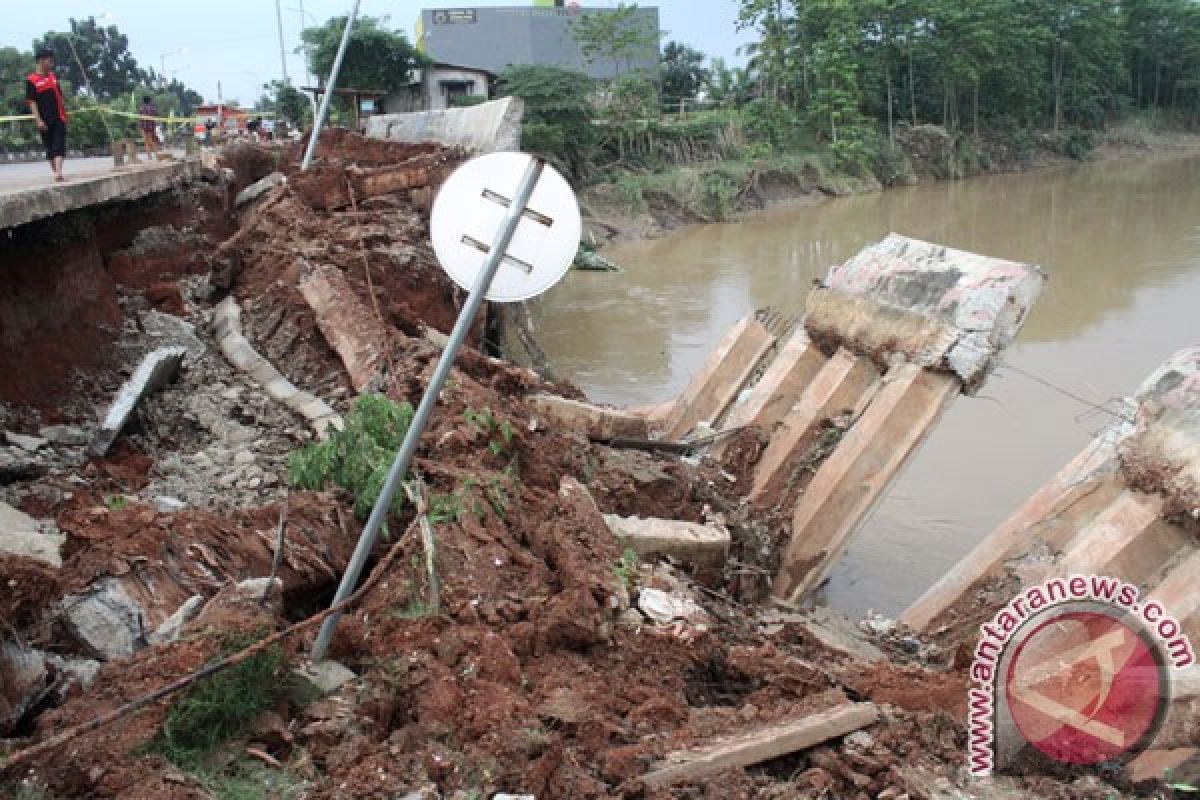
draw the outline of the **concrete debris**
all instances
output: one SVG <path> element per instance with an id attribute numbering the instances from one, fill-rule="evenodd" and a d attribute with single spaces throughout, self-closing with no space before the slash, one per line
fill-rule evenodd
<path id="1" fill-rule="evenodd" d="M 62 566 L 61 552 L 66 537 L 60 534 L 52 522 L 40 523 L 22 512 L 0 501 L 0 553 L 30 558 L 57 568 Z"/>
<path id="2" fill-rule="evenodd" d="M 686 597 L 651 588 L 642 588 L 638 594 L 637 605 L 639 610 L 652 621 L 664 624 L 679 620 L 700 624 L 706 623 L 708 616 L 706 611 L 693 601 Z"/>
<path id="3" fill-rule="evenodd" d="M 34 453 L 47 444 L 48 440 L 44 438 L 34 436 L 24 435 L 12 432 L 4 432 L 4 438 L 9 445 L 16 447 L 30 453 Z"/>
<path id="4" fill-rule="evenodd" d="M 193 324 L 177 316 L 152 310 L 139 314 L 139 323 L 147 338 L 158 347 L 182 347 L 190 359 L 194 359 L 204 354 L 207 348 L 197 335 Z"/>
<path id="5" fill-rule="evenodd" d="M 630 549 L 640 556 L 665 556 L 692 565 L 720 570 L 725 564 L 731 545 L 730 531 L 722 526 L 701 524 L 672 520 L 605 515 L 605 521 L 623 549 Z"/>
<path id="6" fill-rule="evenodd" d="M 538 394 L 526 397 L 526 402 L 538 417 L 551 425 L 579 433 L 594 441 L 606 442 L 621 438 L 628 439 L 645 439 L 649 437 L 649 427 L 646 418 L 634 413 L 595 405 L 582 401 L 546 394 Z"/>
<path id="7" fill-rule="evenodd" d="M 1034 265 L 1001 260 L 911 239 L 894 233 L 829 272 L 824 287 L 810 294 L 805 326 L 816 341 L 834 341 L 863 354 L 881 357 L 897 351 L 919 366 L 952 370 L 970 390 L 982 384 L 998 352 L 1011 344 L 1044 283 L 1045 275 Z"/>
<path id="8" fill-rule="evenodd" d="M 149 643 L 153 645 L 168 643 L 175 641 L 180 637 L 185 626 L 199 614 L 205 603 L 205 598 L 199 595 L 195 595 L 190 598 L 162 623 L 149 635 Z"/>
<path id="9" fill-rule="evenodd" d="M 382 320 L 358 299 L 343 272 L 332 266 L 305 264 L 303 270 L 299 290 L 315 315 L 318 326 L 328 342 L 341 358 L 356 391 L 363 392 L 378 378 L 389 337 Z"/>
<path id="10" fill-rule="evenodd" d="M 168 496 L 157 496 L 153 498 L 153 503 L 156 510 L 165 513 L 173 513 L 184 510 L 188 506 L 184 502 L 176 498 Z"/>
<path id="11" fill-rule="evenodd" d="M 856 703 L 841 706 L 791 722 L 771 725 L 691 750 L 671 754 L 641 779 L 648 787 L 657 788 L 683 783 L 700 783 L 705 778 L 730 769 L 744 768 L 809 748 L 828 740 L 873 724 L 880 717 L 877 708 L 871 703 Z"/>
<path id="12" fill-rule="evenodd" d="M 91 452 L 97 456 L 105 455 L 121 432 L 139 404 L 145 396 L 160 389 L 173 379 L 181 367 L 186 351 L 183 347 L 167 347 L 153 351 L 144 358 L 133 375 L 122 387 L 101 423 L 92 443 Z"/>
<path id="13" fill-rule="evenodd" d="M 66 447 L 83 447 L 89 444 L 91 440 L 91 436 L 83 427 L 74 425 L 54 425 L 41 427 L 38 432 L 41 437 L 54 444 Z"/>
<path id="14" fill-rule="evenodd" d="M 373 115 L 368 119 L 367 136 L 371 138 L 413 143 L 434 142 L 482 153 L 521 150 L 521 127 L 524 111 L 524 102 L 518 97 L 508 97 L 471 107 L 400 114 Z"/>
<path id="15" fill-rule="evenodd" d="M 128 656 L 147 644 L 143 626 L 144 612 L 126 592 L 121 582 L 113 578 L 105 578 L 83 595 L 69 595 L 63 599 L 63 617 L 71 634 L 87 652 L 104 661 Z"/>
<path id="16" fill-rule="evenodd" d="M 287 178 L 283 173 L 274 172 L 246 187 L 237 194 L 234 203 L 235 207 L 239 208 L 254 201 L 276 187 L 286 184 Z"/>
<path id="17" fill-rule="evenodd" d="M 338 662 L 327 659 L 321 662 L 307 664 L 294 670 L 296 675 L 306 681 L 323 697 L 332 694 L 358 678 L 357 674 Z"/>
<path id="18" fill-rule="evenodd" d="M 232 364 L 250 376 L 272 398 L 308 420 L 319 436 L 324 437 L 331 426 L 340 429 L 343 424 L 342 418 L 326 403 L 310 393 L 300 390 L 289 381 L 250 345 L 243 334 L 240 321 L 241 309 L 234 298 L 230 297 L 219 303 L 214 316 L 215 336 L 224 355 Z"/>

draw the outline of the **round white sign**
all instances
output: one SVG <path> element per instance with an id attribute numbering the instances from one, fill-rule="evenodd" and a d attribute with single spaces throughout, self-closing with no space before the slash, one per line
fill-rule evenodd
<path id="1" fill-rule="evenodd" d="M 494 153 L 472 159 L 455 171 L 442 186 L 432 208 L 431 240 L 439 262 L 456 284 L 469 291 L 484 265 L 498 231 L 533 156 L 522 153 Z M 486 297 L 494 302 L 518 302 L 539 295 L 557 283 L 568 272 L 579 247 L 582 225 L 578 203 L 568 182 L 550 165 L 545 166 Z"/>

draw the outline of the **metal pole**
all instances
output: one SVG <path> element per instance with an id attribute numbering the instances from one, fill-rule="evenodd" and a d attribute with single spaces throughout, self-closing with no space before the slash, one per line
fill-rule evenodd
<path id="1" fill-rule="evenodd" d="M 313 127 L 301 167 L 302 171 L 307 171 L 311 164 L 316 148 L 320 132 L 328 112 L 329 104 L 335 88 L 340 70 L 360 4 L 360 0 L 355 0 L 346 25 L 331 71 Z"/>
<path id="2" fill-rule="evenodd" d="M 379 532 L 389 513 L 392 501 L 410 465 L 457 355 L 469 332 L 522 218 L 543 170 L 544 162 L 538 158 L 532 158 L 497 233 L 486 260 L 471 290 L 434 372 L 358 543 L 332 603 L 334 607 L 352 594 L 367 560 L 376 543 Z M 312 661 L 317 662 L 323 660 L 341 615 L 336 613 L 325 620 L 313 646 Z"/>
<path id="3" fill-rule="evenodd" d="M 286 53 L 280 0 L 276 0 L 277 27 L 281 60 L 283 83 L 288 86 L 290 82 L 287 69 Z"/>

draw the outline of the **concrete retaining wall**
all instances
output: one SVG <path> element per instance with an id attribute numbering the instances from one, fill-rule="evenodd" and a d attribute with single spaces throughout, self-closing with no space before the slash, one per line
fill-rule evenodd
<path id="1" fill-rule="evenodd" d="M 521 143 L 521 125 L 524 110 L 523 103 L 519 98 L 509 97 L 470 107 L 431 111 L 372 116 L 368 122 L 367 137 L 406 142 L 436 142 L 450 146 L 458 146 L 480 153 L 504 151 L 519 151 Z"/>

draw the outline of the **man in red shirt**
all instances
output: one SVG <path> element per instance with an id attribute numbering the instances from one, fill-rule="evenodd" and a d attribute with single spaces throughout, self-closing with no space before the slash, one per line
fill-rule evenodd
<path id="1" fill-rule="evenodd" d="M 54 57 L 50 50 L 43 48 L 36 53 L 37 69 L 26 79 L 26 100 L 34 117 L 55 176 L 55 181 L 63 181 L 63 163 L 66 151 L 66 125 L 68 117 L 59 83 L 53 71 Z"/>

